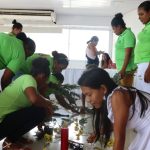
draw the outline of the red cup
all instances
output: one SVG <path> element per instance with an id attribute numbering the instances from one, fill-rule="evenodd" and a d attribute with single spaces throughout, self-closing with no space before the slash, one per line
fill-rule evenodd
<path id="1" fill-rule="evenodd" d="M 68 128 L 61 128 L 61 150 L 68 150 L 68 144 L 69 146 L 68 141 L 68 135 L 69 133 Z"/>

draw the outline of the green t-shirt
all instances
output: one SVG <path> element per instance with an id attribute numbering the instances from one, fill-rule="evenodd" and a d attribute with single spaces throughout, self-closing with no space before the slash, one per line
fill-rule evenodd
<path id="1" fill-rule="evenodd" d="M 5 115 L 6 115 L 22 108 L 24 108 L 32 105 L 31 103 L 26 96 L 24 92 L 26 88 L 30 87 L 34 87 L 37 91 L 37 84 L 35 79 L 30 75 L 22 75 L 14 81 L 8 86 L 0 93 L 0 122 L 4 119 Z"/>
<path id="2" fill-rule="evenodd" d="M 16 73 L 21 67 L 24 63 L 25 59 L 25 55 L 22 41 L 13 36 L 8 35 L 10 34 L 0 33 L 0 69 L 3 69 L 8 68 L 14 73 Z"/>
<path id="3" fill-rule="evenodd" d="M 117 70 L 121 70 L 124 62 L 125 56 L 125 49 L 128 48 L 132 48 L 134 49 L 136 41 L 135 39 L 135 35 L 133 33 L 130 28 L 128 28 L 119 36 L 115 45 L 115 58 Z M 136 67 L 136 65 L 134 63 L 134 51 L 132 51 L 131 58 L 128 65 L 126 69 L 126 71 L 130 71 L 135 69 Z"/>
<path id="4" fill-rule="evenodd" d="M 137 44 L 135 48 L 135 63 L 137 64 L 145 62 L 150 62 L 150 22 L 148 23 L 147 23 L 143 29 L 138 35 L 138 39 Z"/>
<path id="5" fill-rule="evenodd" d="M 32 56 L 28 57 L 24 64 L 20 70 L 21 72 L 26 74 L 30 74 L 32 65 L 32 61 L 36 59 L 37 58 L 41 57 L 45 58 L 49 61 L 50 65 L 49 68 L 50 66 L 50 70 L 52 73 L 53 69 L 53 64 L 54 66 L 53 62 L 53 58 L 49 55 L 38 53 L 34 53 Z"/>

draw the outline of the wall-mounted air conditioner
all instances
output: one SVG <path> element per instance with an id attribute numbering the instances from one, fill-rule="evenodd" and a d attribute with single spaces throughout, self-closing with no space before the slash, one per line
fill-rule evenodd
<path id="1" fill-rule="evenodd" d="M 33 26 L 37 27 L 39 26 L 43 27 L 46 26 L 50 26 L 54 24 L 56 24 L 56 12 L 55 14 L 54 10 L 43 10 L 39 9 L 41 10 L 34 9 L 30 10 L 32 9 L 0 9 L 0 23 L 1 27 L 3 25 L 5 26 L 10 25 L 12 26 L 11 22 L 15 19 L 19 22 L 23 24 L 23 26 L 30 26 L 35 27 Z"/>

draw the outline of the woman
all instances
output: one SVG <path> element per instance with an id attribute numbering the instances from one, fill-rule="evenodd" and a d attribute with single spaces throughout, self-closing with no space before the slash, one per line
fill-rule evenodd
<path id="1" fill-rule="evenodd" d="M 52 57 L 49 55 L 40 53 L 36 53 L 32 55 L 32 56 L 27 59 L 24 65 L 21 69 L 21 72 L 29 74 L 27 73 L 30 73 L 32 61 L 36 58 L 41 57 L 46 58 L 49 62 L 50 66 L 49 67 L 52 73 L 58 73 L 62 72 L 62 70 L 66 69 L 69 63 L 68 58 L 65 54 L 61 53 L 56 52 L 58 51 L 53 51 L 52 54 L 53 57 Z"/>
<path id="2" fill-rule="evenodd" d="M 31 71 L 31 75 L 23 75 L 18 78 L 14 81 L 8 86 L 0 93 L 0 140 L 1 140 L 6 137 L 6 138 L 3 143 L 4 150 L 23 150 L 23 146 L 22 148 L 21 145 L 17 145 L 16 143 L 22 135 L 26 133 L 30 130 L 32 129 L 40 123 L 47 117 L 48 117 L 52 115 L 52 106 L 50 102 L 45 99 L 40 95 L 39 94 L 38 89 L 44 85 L 45 84 L 50 73 L 49 67 L 49 63 L 46 59 L 42 58 L 38 58 L 33 61 L 33 63 Z"/>
<path id="3" fill-rule="evenodd" d="M 144 1 L 139 5 L 138 10 L 139 19 L 145 26 L 142 30 L 138 35 L 138 39 L 137 44 L 135 48 L 135 62 L 138 66 L 137 75 L 137 80 L 135 82 L 136 89 L 137 88 L 143 91 L 150 93 L 150 41 L 149 43 L 150 39 L 150 1 Z"/>
<path id="4" fill-rule="evenodd" d="M 12 25 L 12 30 L 9 34 L 9 35 L 15 36 L 21 32 L 22 32 L 23 26 L 22 24 L 16 21 L 16 20 L 15 18 L 12 22 L 13 26 Z"/>
<path id="5" fill-rule="evenodd" d="M 101 51 L 98 52 L 96 47 L 98 43 L 99 40 L 97 36 L 95 36 L 91 37 L 91 39 L 86 43 L 88 44 L 86 50 L 87 65 L 87 66 L 93 64 L 97 66 L 99 66 L 99 60 L 97 55 L 100 55 L 101 53 Z"/>
<path id="6" fill-rule="evenodd" d="M 112 18 L 111 25 L 114 32 L 118 37 L 117 41 L 115 45 L 115 59 L 116 65 L 118 72 L 120 75 L 122 79 L 121 81 L 121 85 L 126 86 L 132 86 L 133 80 L 134 70 L 135 72 L 136 67 L 134 64 L 134 54 L 135 40 L 135 36 L 131 30 L 130 28 L 127 28 L 125 23 L 123 19 L 123 15 L 120 13 L 118 13 L 118 15 L 117 13 L 113 19 Z"/>
<path id="7" fill-rule="evenodd" d="M 114 63 L 112 61 L 108 53 L 103 53 L 102 56 L 101 64 L 101 68 L 106 69 L 115 69 L 116 67 Z"/>
<path id="8" fill-rule="evenodd" d="M 137 132 L 134 140 L 129 147 L 129 150 L 150 150 L 150 125 L 149 127 L 150 121 L 150 95 L 133 88 L 118 87 L 111 79 L 106 71 L 102 69 L 98 68 L 97 69 L 93 69 L 83 73 L 78 82 L 84 95 L 86 96 L 88 102 L 93 105 L 96 110 L 100 109 L 101 113 L 99 116 L 99 121 L 97 125 L 98 132 L 96 133 L 99 139 L 106 144 L 109 139 L 111 132 L 112 127 L 106 116 L 106 114 L 113 124 L 114 136 L 114 143 L 113 150 L 124 150 L 125 138 L 126 132 L 126 128 L 134 129 Z M 106 100 L 102 99 L 106 98 Z"/>
<path id="9" fill-rule="evenodd" d="M 5 70 L 2 76 L 1 81 L 1 86 L 3 90 L 7 85 L 9 85 L 12 79 L 15 74 L 21 67 L 24 63 L 26 58 L 34 53 L 35 49 L 35 42 L 31 39 L 27 37 L 26 36 L 23 32 L 20 32 L 16 37 L 12 36 L 9 35 L 4 33 L 0 33 L 0 69 L 5 69 Z"/>

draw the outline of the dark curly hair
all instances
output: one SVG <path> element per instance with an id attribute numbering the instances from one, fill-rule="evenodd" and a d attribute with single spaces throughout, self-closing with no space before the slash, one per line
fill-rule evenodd
<path id="1" fill-rule="evenodd" d="M 53 58 L 54 56 L 54 60 L 55 60 L 60 64 L 62 64 L 68 66 L 69 62 L 68 58 L 65 54 L 61 53 L 56 52 L 58 51 L 53 51 L 52 54 Z"/>
<path id="2" fill-rule="evenodd" d="M 119 26 L 119 25 L 123 28 L 127 27 L 126 26 L 125 22 L 124 22 L 122 13 L 117 13 L 113 19 L 112 18 L 111 24 L 112 28 L 114 26 L 115 27 Z"/>
<path id="3" fill-rule="evenodd" d="M 50 75 L 50 71 L 49 66 L 50 65 L 48 60 L 45 58 L 40 57 L 35 59 L 32 61 L 32 64 L 31 73 L 34 77 L 35 76 L 41 73 L 45 74 L 46 78 L 47 77 Z"/>

